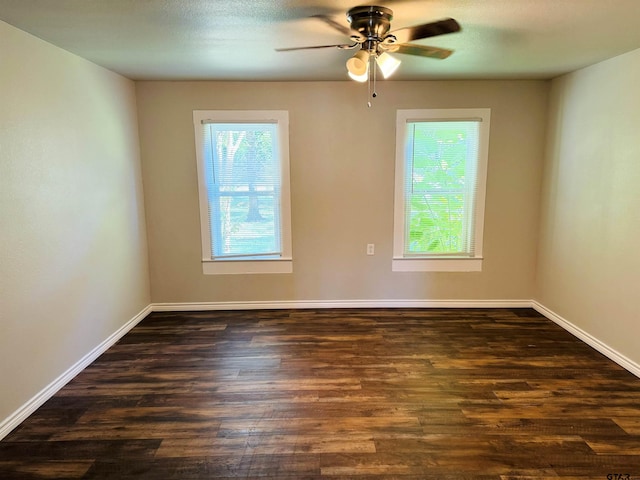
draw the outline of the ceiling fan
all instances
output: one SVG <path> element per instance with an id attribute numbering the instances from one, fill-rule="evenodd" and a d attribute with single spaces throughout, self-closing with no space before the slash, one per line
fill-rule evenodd
<path id="1" fill-rule="evenodd" d="M 461 27 L 456 20 L 450 18 L 411 27 L 407 27 L 390 31 L 393 12 L 388 8 L 380 6 L 360 6 L 350 9 L 347 13 L 348 26 L 344 25 L 325 15 L 316 15 L 312 17 L 319 19 L 341 33 L 349 37 L 352 43 L 286 48 L 279 48 L 275 51 L 287 51 L 328 48 L 349 49 L 360 48 L 353 57 L 347 61 L 347 68 L 349 76 L 356 81 L 365 82 L 372 79 L 371 70 L 375 81 L 375 64 L 377 64 L 385 79 L 399 67 L 400 61 L 390 55 L 388 52 L 440 59 L 445 59 L 454 52 L 452 50 L 409 43 L 412 41 L 460 31 Z"/>

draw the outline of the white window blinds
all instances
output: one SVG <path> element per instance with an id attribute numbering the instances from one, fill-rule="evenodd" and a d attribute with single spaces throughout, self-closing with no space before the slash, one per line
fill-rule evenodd
<path id="1" fill-rule="evenodd" d="M 216 123 L 203 121 L 205 164 L 205 179 L 207 186 L 212 259 L 242 259 L 277 258 L 282 255 L 280 205 L 281 191 L 280 158 L 277 123 Z"/>
<path id="2" fill-rule="evenodd" d="M 193 115 L 196 152 L 202 247 L 202 268 L 204 274 L 280 274 L 293 272 L 289 165 L 288 112 L 284 110 L 194 110 Z"/>
<path id="3" fill-rule="evenodd" d="M 446 109 L 398 110 L 396 128 L 396 168 L 394 202 L 394 216 L 393 271 L 480 271 L 482 267 L 483 234 L 489 135 L 490 108 Z"/>
<path id="4" fill-rule="evenodd" d="M 474 213 L 476 193 L 476 167 L 478 154 L 479 124 L 478 120 L 453 121 L 408 121 L 406 127 L 404 197 L 405 230 L 403 251 L 405 256 L 443 255 L 450 256 L 474 256 Z"/>

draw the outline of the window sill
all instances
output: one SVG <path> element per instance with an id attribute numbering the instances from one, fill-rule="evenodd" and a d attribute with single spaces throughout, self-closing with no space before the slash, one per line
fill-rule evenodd
<path id="1" fill-rule="evenodd" d="M 293 272 L 293 262 L 291 258 L 288 259 L 266 260 L 214 260 L 216 261 L 206 260 L 202 261 L 203 274 L 208 275 L 241 274 L 285 274 Z"/>
<path id="2" fill-rule="evenodd" d="M 482 270 L 483 257 L 463 258 L 455 258 L 450 257 L 446 258 L 393 258 L 392 263 L 392 271 L 397 272 L 474 272 Z"/>

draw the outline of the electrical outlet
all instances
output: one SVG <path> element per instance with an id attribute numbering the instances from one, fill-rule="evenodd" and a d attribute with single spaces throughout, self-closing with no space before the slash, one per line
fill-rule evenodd
<path id="1" fill-rule="evenodd" d="M 374 255 L 375 251 L 375 245 L 373 244 L 367 244 L 367 248 L 366 251 L 367 255 Z"/>

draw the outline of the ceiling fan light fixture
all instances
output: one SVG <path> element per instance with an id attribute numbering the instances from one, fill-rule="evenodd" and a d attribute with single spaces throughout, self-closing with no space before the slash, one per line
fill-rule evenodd
<path id="1" fill-rule="evenodd" d="M 366 82 L 369 78 L 369 66 L 367 62 L 365 72 L 359 75 L 355 74 L 348 70 L 348 74 L 351 79 L 358 82 L 362 83 Z"/>
<path id="2" fill-rule="evenodd" d="M 365 49 L 361 49 L 351 58 L 346 62 L 346 66 L 350 76 L 353 78 L 353 76 L 360 77 L 367 74 L 369 61 L 369 54 Z"/>
<path id="3" fill-rule="evenodd" d="M 384 52 L 376 57 L 376 61 L 385 79 L 392 75 L 397 69 L 400 65 L 401 61 L 385 52 Z"/>
<path id="4" fill-rule="evenodd" d="M 430 47 L 408 42 L 461 31 L 461 27 L 454 19 L 450 18 L 399 29 L 391 30 L 392 10 L 379 6 L 356 6 L 347 12 L 348 28 L 327 15 L 314 15 L 313 18 L 318 18 L 334 29 L 349 38 L 349 43 L 275 49 L 281 51 L 333 48 L 353 50 L 359 47 L 358 51 L 346 61 L 348 76 L 355 81 L 369 84 L 368 94 L 372 97 L 376 97 L 377 68 L 385 79 L 391 76 L 400 66 L 401 61 L 391 56 L 388 52 L 442 59 L 447 58 L 454 51 L 437 47 Z M 368 102 L 369 108 L 372 102 Z"/>

